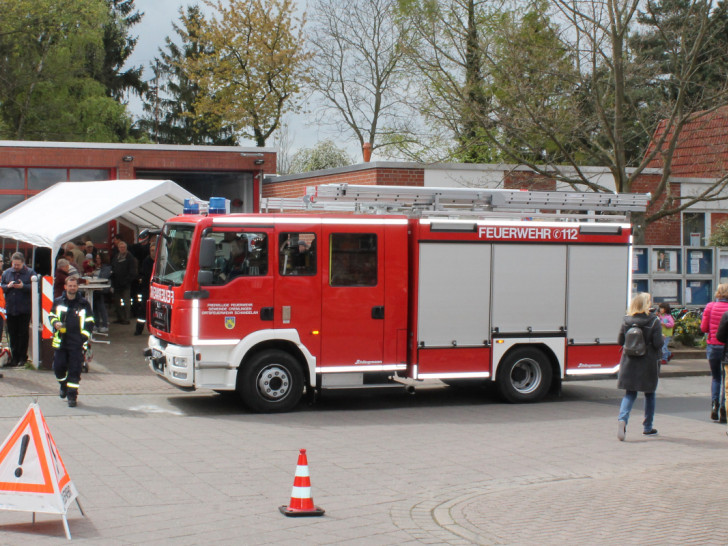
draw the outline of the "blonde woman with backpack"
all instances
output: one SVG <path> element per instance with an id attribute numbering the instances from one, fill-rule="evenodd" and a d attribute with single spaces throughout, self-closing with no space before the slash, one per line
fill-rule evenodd
<path id="1" fill-rule="evenodd" d="M 626 315 L 623 320 L 617 341 L 623 348 L 617 386 L 626 391 L 621 403 L 618 419 L 618 440 L 624 441 L 629 417 L 638 392 L 643 392 L 645 396 L 643 434 L 649 436 L 656 435 L 657 431 L 653 426 L 655 407 L 655 393 L 658 381 L 659 369 L 659 358 L 663 343 L 662 328 L 658 317 L 650 311 L 651 297 L 646 293 L 638 293 L 631 301 Z"/>

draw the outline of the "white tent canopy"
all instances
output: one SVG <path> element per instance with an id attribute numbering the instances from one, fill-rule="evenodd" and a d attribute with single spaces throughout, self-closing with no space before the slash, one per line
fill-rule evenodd
<path id="1" fill-rule="evenodd" d="M 10 238 L 39 247 L 49 247 L 54 252 L 64 244 L 111 220 L 120 219 L 137 228 L 159 228 L 168 219 L 182 212 L 184 199 L 196 197 L 174 182 L 167 180 L 111 180 L 90 182 L 60 182 L 0 214 L 0 237 Z"/>

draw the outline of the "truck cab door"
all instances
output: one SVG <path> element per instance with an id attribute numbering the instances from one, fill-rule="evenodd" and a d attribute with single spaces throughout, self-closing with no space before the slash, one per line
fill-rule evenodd
<path id="1" fill-rule="evenodd" d="M 267 228 L 225 225 L 215 227 L 205 236 L 214 238 L 216 243 L 215 262 L 212 272 L 212 284 L 201 286 L 201 289 L 207 292 L 207 296 L 200 300 L 198 321 L 199 340 L 238 340 L 257 330 L 273 328 L 274 283 L 269 261 L 269 245 L 274 244 L 272 230 Z"/>
<path id="2" fill-rule="evenodd" d="M 383 364 L 385 310 L 384 269 L 384 231 L 381 225 L 356 226 L 343 224 L 326 226 L 321 237 L 322 256 L 325 261 L 322 265 L 322 288 L 321 367 L 377 368 Z"/>

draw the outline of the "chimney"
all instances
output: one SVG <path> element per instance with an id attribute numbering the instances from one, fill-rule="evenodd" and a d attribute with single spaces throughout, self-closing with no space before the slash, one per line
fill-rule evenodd
<path id="1" fill-rule="evenodd" d="M 370 162 L 372 150 L 372 146 L 369 142 L 365 142 L 362 146 L 363 161 L 366 162 Z"/>

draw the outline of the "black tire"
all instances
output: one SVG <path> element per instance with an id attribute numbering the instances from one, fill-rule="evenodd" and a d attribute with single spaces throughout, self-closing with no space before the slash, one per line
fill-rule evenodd
<path id="1" fill-rule="evenodd" d="M 271 413 L 286 412 L 292 410 L 299 402 L 303 393 L 304 381 L 303 373 L 298 361 L 289 354 L 279 350 L 266 350 L 256 355 L 238 371 L 237 390 L 244 404 L 252 411 L 262 413 Z"/>
<path id="2" fill-rule="evenodd" d="M 514 350 L 506 356 L 499 366 L 497 377 L 497 382 L 500 394 L 507 401 L 513 403 L 526 403 L 539 401 L 548 393 L 552 380 L 552 370 L 548 359 L 543 352 L 535 348 L 523 347 Z"/>

